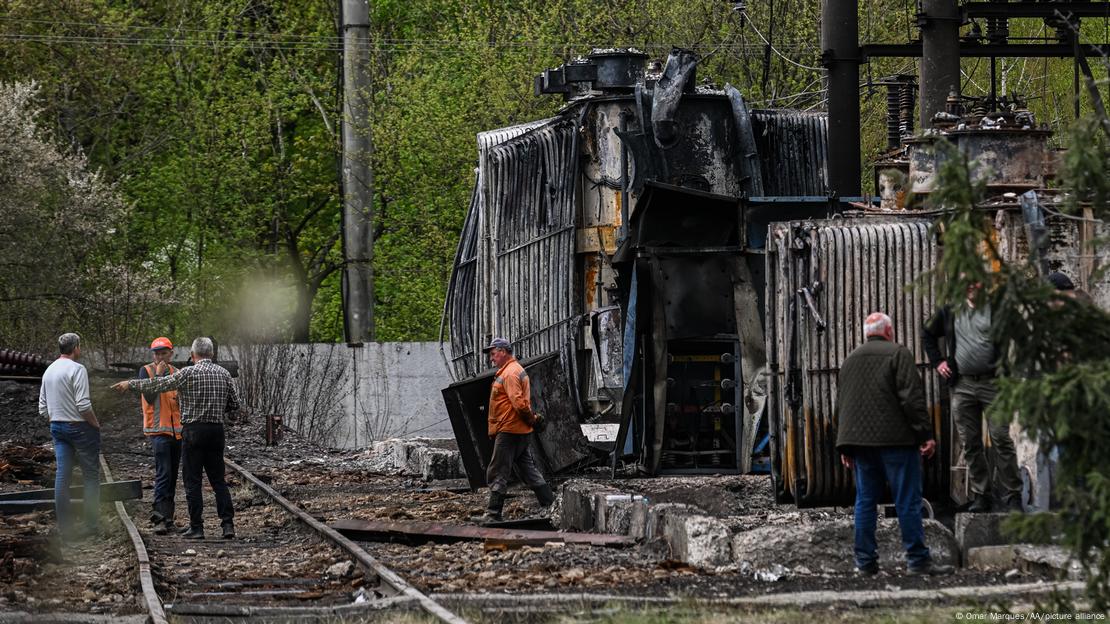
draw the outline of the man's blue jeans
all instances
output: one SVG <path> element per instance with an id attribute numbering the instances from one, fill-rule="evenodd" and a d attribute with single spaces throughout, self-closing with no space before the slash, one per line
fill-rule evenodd
<path id="1" fill-rule="evenodd" d="M 175 495 L 181 456 L 182 442 L 171 435 L 156 435 L 149 438 L 152 445 L 155 463 L 154 495 L 153 500 L 154 522 L 164 521 L 172 523 L 175 513 Z"/>
<path id="2" fill-rule="evenodd" d="M 89 529 L 98 528 L 100 494 L 99 471 L 99 457 L 101 442 L 100 431 L 86 422 L 51 422 L 50 427 L 53 438 L 56 460 L 55 497 L 56 515 L 60 531 L 69 531 L 73 524 L 69 492 L 72 473 L 75 464 L 80 463 L 84 481 L 83 498 L 86 524 Z"/>
<path id="3" fill-rule="evenodd" d="M 855 564 L 858 569 L 872 568 L 878 564 L 877 546 L 875 535 L 877 520 L 877 506 L 883 493 L 884 484 L 889 484 L 894 500 L 909 568 L 918 568 L 930 565 L 930 550 L 925 546 L 922 519 L 922 478 L 920 454 L 916 446 L 895 447 L 856 447 L 854 451 L 856 495 L 855 512 Z"/>

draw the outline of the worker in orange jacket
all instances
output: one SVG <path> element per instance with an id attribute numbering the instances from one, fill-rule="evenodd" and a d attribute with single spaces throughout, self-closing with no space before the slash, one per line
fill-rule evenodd
<path id="1" fill-rule="evenodd" d="M 488 434 L 495 442 L 486 477 L 491 492 L 486 512 L 480 520 L 484 523 L 500 521 L 510 476 L 514 467 L 522 481 L 532 489 L 542 507 L 547 508 L 554 502 L 553 492 L 538 469 L 530 453 L 529 436 L 542 417 L 531 410 L 529 376 L 513 356 L 511 344 L 505 338 L 496 338 L 482 351 L 488 354 L 497 371 L 492 384 L 488 412 Z"/>
<path id="2" fill-rule="evenodd" d="M 180 411 L 176 390 L 158 393 L 141 393 L 141 403 L 143 418 L 143 431 L 151 443 L 153 449 L 155 464 L 154 498 L 151 519 L 156 534 L 163 535 L 174 529 L 175 497 L 182 447 L 182 430 Z M 165 337 L 158 337 L 151 344 L 153 361 L 139 369 L 138 379 L 161 377 L 173 374 L 177 369 L 170 364 L 173 351 L 172 341 Z"/>

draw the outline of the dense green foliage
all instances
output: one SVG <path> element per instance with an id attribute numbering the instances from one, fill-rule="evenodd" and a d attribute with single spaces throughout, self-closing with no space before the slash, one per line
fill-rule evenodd
<path id="1" fill-rule="evenodd" d="M 113 235 L 104 240 L 97 262 L 122 266 L 162 294 L 154 305 L 118 316 L 133 327 L 122 333 L 73 313 L 67 321 L 107 342 L 163 333 L 182 340 L 199 332 L 218 336 L 330 341 L 341 339 L 338 145 L 341 71 L 337 0 L 67 0 L 56 2 L 0 0 L 0 81 L 38 81 L 42 124 L 57 137 L 83 147 L 92 168 L 117 185 L 129 209 Z M 742 3 L 706 0 L 678 3 L 656 0 L 461 2 L 455 0 L 371 1 L 373 163 L 375 178 L 375 288 L 377 339 L 434 339 L 458 234 L 473 184 L 477 132 L 551 115 L 562 102 L 532 95 L 532 75 L 600 47 L 634 45 L 661 59 L 672 46 L 691 47 L 704 57 L 697 76 L 718 85 L 733 83 L 758 107 L 822 108 L 824 100 L 819 43 L 819 3 L 808 0 L 759 0 Z M 1071 61 L 1031 60 L 1001 63 L 1001 87 L 1027 95 L 1038 117 L 1060 128 L 1070 119 Z M 861 67 L 865 163 L 883 147 L 885 90 L 870 83 L 886 74 L 915 72 L 912 59 L 877 59 Z M 903 41 L 916 35 L 912 3 L 898 0 L 860 2 L 860 42 Z M 987 63 L 968 59 L 965 92 L 980 95 L 987 89 Z M 1012 24 L 1014 35 L 1043 36 L 1048 32 L 1041 21 Z M 1101 42 L 1103 23 L 1092 19 L 1084 36 Z"/>
<path id="2" fill-rule="evenodd" d="M 1087 585 L 1093 612 L 1110 608 L 1110 467 L 1106 462 L 1110 449 L 1110 314 L 1091 303 L 1057 290 L 1037 272 L 1035 257 L 1008 263 L 992 244 L 990 212 L 975 210 L 982 189 L 971 183 L 968 162 L 953 147 L 941 144 L 946 156 L 938 174 L 936 191 L 930 199 L 949 213 L 937 224 L 942 228 L 943 255 L 933 274 L 943 301 L 957 308 L 966 306 L 966 294 L 975 291 L 981 303 L 990 304 L 993 332 L 1004 356 L 998 396 L 989 411 L 989 417 L 1006 422 L 1017 416 L 1028 435 L 1046 450 L 1057 448 L 1060 456 L 1054 495 L 1059 501 L 1060 515 L 1037 514 L 1014 523 L 1019 532 L 1036 540 L 1059 539 L 1095 572 Z M 1071 144 L 1081 147 L 1070 152 L 1060 178 L 1073 211 L 1080 206 L 1090 207 L 1092 218 L 1105 220 L 1110 214 L 1104 182 L 1110 164 L 1101 127 L 1089 119 L 1076 125 Z M 984 288 L 968 290 L 977 283 Z"/>

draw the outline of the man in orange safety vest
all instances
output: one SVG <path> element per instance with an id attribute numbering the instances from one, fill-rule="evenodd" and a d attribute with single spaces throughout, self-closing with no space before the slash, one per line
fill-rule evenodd
<path id="1" fill-rule="evenodd" d="M 151 519 L 156 534 L 163 535 L 174 529 L 175 495 L 181 457 L 182 433 L 180 410 L 176 390 L 158 393 L 141 393 L 141 402 L 143 417 L 143 431 L 151 443 L 155 462 L 154 498 Z M 172 342 L 167 337 L 157 337 L 150 346 L 154 360 L 140 369 L 138 379 L 161 377 L 173 374 L 177 369 L 170 364 L 173 352 Z"/>
<path id="2" fill-rule="evenodd" d="M 530 380 L 524 369 L 513 356 L 512 344 L 505 338 L 495 338 L 483 351 L 497 370 L 491 386 L 488 416 L 488 434 L 493 442 L 492 456 L 487 471 L 486 478 L 490 493 L 487 509 L 479 522 L 486 524 L 500 521 L 505 498 L 514 469 L 521 480 L 533 490 L 542 508 L 549 509 L 556 498 L 536 465 L 530 451 L 530 434 L 542 419 L 541 415 L 532 411 L 530 393 Z"/>

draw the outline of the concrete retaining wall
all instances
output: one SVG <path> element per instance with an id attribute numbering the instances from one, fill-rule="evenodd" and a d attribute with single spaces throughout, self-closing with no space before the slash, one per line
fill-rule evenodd
<path id="1" fill-rule="evenodd" d="M 281 413 L 287 426 L 298 430 L 313 429 L 315 438 L 337 448 L 365 448 L 375 441 L 403 437 L 454 438 L 440 391 L 450 383 L 438 342 L 385 342 L 352 347 L 342 344 L 220 345 L 219 358 L 238 360 L 240 367 L 240 389 L 249 394 L 248 385 L 256 389 L 254 400 L 264 412 Z M 130 359 L 137 362 L 149 361 L 149 350 L 135 349 Z M 174 362 L 188 359 L 186 346 L 175 348 Z"/>

